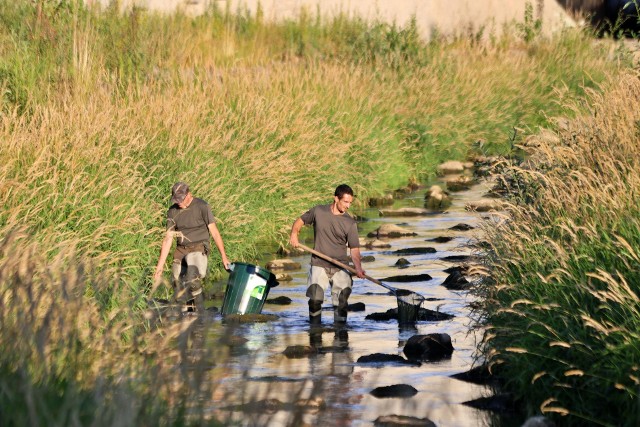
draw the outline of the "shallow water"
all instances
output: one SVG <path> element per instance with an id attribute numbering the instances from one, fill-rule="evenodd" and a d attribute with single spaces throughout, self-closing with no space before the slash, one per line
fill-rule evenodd
<path id="1" fill-rule="evenodd" d="M 325 298 L 321 333 L 310 334 L 307 303 L 305 295 L 309 255 L 291 257 L 303 267 L 290 273 L 294 279 L 270 290 L 269 297 L 286 296 L 292 299 L 290 306 L 264 305 L 263 314 L 276 314 L 279 320 L 266 323 L 243 324 L 234 328 L 233 334 L 247 339 L 246 343 L 233 349 L 230 358 L 220 367 L 225 374 L 219 391 L 226 404 L 276 398 L 285 404 L 284 409 L 253 412 L 220 410 L 218 402 L 212 402 L 212 415 L 227 423 L 236 422 L 242 425 L 303 425 L 361 426 L 370 425 L 380 416 L 395 414 L 430 419 L 440 427 L 489 426 L 489 415 L 460 403 L 491 394 L 487 388 L 450 378 L 452 374 L 468 371 L 473 366 L 474 354 L 481 332 L 472 330 L 469 304 L 475 300 L 469 293 L 449 291 L 440 284 L 448 275 L 444 269 L 458 264 L 441 260 L 444 256 L 472 254 L 466 244 L 470 239 L 479 238 L 479 229 L 467 231 L 451 231 L 450 227 L 462 223 L 477 227 L 486 215 L 465 211 L 465 201 L 479 199 L 489 186 L 480 184 L 465 192 L 453 193 L 454 204 L 446 213 L 425 217 L 380 217 L 376 208 L 357 213 L 370 219 L 361 224 L 360 236 L 364 236 L 385 222 L 399 224 L 418 235 L 388 240 L 392 248 L 380 250 L 363 250 L 363 255 L 374 255 L 375 261 L 363 264 L 367 274 L 378 279 L 401 274 L 411 275 L 427 273 L 434 278 L 430 281 L 415 283 L 387 283 L 392 286 L 411 290 L 439 301 L 426 301 L 423 307 L 456 315 L 450 320 L 433 322 L 421 321 L 409 326 L 399 326 L 396 320 L 378 322 L 364 319 L 367 314 L 386 311 L 397 306 L 395 297 L 379 285 L 356 278 L 350 304 L 361 302 L 367 306 L 365 312 L 350 312 L 345 334 L 334 329 L 329 294 Z M 356 364 L 359 357 L 375 353 L 401 355 L 405 341 L 414 334 L 446 333 L 451 336 L 454 351 L 451 358 L 436 362 L 424 362 L 421 366 Z M 409 398 L 377 398 L 369 394 L 375 387 L 406 383 L 418 390 L 417 394 Z M 398 248 L 435 247 L 437 252 L 432 254 L 401 256 L 412 262 L 407 268 L 400 269 L 394 266 L 400 256 L 390 253 Z M 319 354 L 297 358 L 287 358 L 281 353 L 290 345 L 311 345 L 321 348 Z M 292 411 L 295 400 L 321 397 L 327 405 L 323 410 Z M 392 208 L 423 205 L 424 189 L 398 202 Z M 447 243 L 425 242 L 437 236 L 455 237 Z"/>

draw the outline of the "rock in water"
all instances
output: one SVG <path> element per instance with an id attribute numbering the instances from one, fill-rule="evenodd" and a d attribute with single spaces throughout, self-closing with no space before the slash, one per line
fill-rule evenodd
<path id="1" fill-rule="evenodd" d="M 370 394 L 378 398 L 404 398 L 411 397 L 417 394 L 417 390 L 413 387 L 409 385 L 405 384 L 397 384 L 395 385 L 378 387 L 371 391 Z"/>

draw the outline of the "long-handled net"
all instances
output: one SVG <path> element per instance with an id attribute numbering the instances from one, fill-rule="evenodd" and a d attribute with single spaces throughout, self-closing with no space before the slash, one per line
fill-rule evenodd
<path id="1" fill-rule="evenodd" d="M 396 296 L 398 307 L 398 322 L 401 324 L 415 323 L 418 319 L 420 308 L 425 299 L 423 296 L 415 292 L 404 289 L 397 289 L 365 274 L 365 278 L 372 282 L 381 286 L 388 290 Z M 304 250 L 330 262 L 352 273 L 356 273 L 355 269 L 347 265 L 324 254 L 300 244 L 299 247 Z"/>

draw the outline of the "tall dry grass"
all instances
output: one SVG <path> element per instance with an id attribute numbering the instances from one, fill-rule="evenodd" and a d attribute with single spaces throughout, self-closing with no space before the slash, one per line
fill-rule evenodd
<path id="1" fill-rule="evenodd" d="M 495 367 L 507 381 L 506 387 L 520 398 L 530 414 L 542 412 L 554 416 L 561 425 L 637 425 L 640 420 L 638 402 L 640 355 L 640 288 L 640 250 L 640 182 L 638 149 L 640 140 L 640 76 L 635 71 L 609 83 L 606 93 L 591 91 L 588 98 L 589 113 L 528 141 L 524 148 L 530 154 L 527 169 L 514 168 L 507 174 L 521 185 L 520 196 L 531 204 L 512 206 L 511 220 L 493 231 L 496 285 L 486 288 L 489 332 L 484 344 L 486 352 Z"/>
<path id="2" fill-rule="evenodd" d="M 4 238 L 0 246 L 2 288 L 0 306 L 0 341 L 4 350 L 0 363 L 2 374 L 0 400 L 2 425 L 126 425 L 187 423 L 184 410 L 194 406 L 186 397 L 213 392 L 209 384 L 201 384 L 198 379 L 198 368 L 189 374 L 186 366 L 205 366 L 203 360 L 212 359 L 212 355 L 201 355 L 197 363 L 184 357 L 189 350 L 183 338 L 190 322 L 168 324 L 161 330 L 147 331 L 141 318 L 126 308 L 104 310 L 97 298 L 91 296 L 97 288 L 106 287 L 113 291 L 128 293 L 127 286 L 112 272 L 95 273 L 93 265 L 78 263 L 72 247 L 64 246 L 53 260 L 46 259 L 26 233 L 14 232 Z"/>
<path id="3" fill-rule="evenodd" d="M 274 408 L 274 400 L 263 403 L 270 389 L 260 386 L 250 387 L 251 381 L 228 381 L 231 375 L 245 375 L 255 362 L 251 354 L 241 357 L 246 366 L 238 367 L 228 361 L 232 351 L 237 355 L 244 342 L 235 336 L 238 325 L 230 320 L 224 324 L 208 316 L 183 317 L 179 308 L 158 306 L 142 312 L 131 306 L 106 309 L 99 296 L 104 289 L 129 295 L 132 291 L 116 270 L 99 270 L 77 253 L 75 248 L 62 246 L 53 260 L 46 259 L 38 250 L 39 246 L 27 233 L 15 231 L 0 241 L 0 326 L 0 343 L 4 350 L 0 356 L 0 422 L 6 426 L 33 425 L 67 426 L 72 425 L 102 425 L 123 426 L 146 425 L 223 425 L 264 422 L 263 412 Z M 292 402 L 290 408 L 283 403 L 283 413 L 277 418 L 287 425 L 298 425 L 304 417 L 315 414 L 323 407 L 323 382 L 318 380 L 311 385 L 304 383 L 281 387 Z"/>
<path id="4" fill-rule="evenodd" d="M 157 252 L 170 185 L 180 179 L 190 182 L 196 195 L 210 201 L 233 259 L 251 259 L 256 242 L 284 242 L 291 221 L 311 204 L 326 201 L 338 183 L 349 182 L 365 202 L 367 196 L 405 185 L 409 179 L 428 180 L 440 161 L 462 157 L 478 139 L 489 153 L 508 151 L 511 128 L 518 126 L 528 132 L 547 122 L 546 114 L 562 111 L 560 101 L 578 94 L 621 66 L 607 59 L 605 47 L 594 48 L 588 38 L 578 32 L 527 42 L 507 35 L 491 44 L 480 45 L 472 38 L 421 44 L 412 28 L 402 29 L 339 18 L 327 23 L 301 17 L 299 22 L 263 23 L 259 17 L 215 13 L 195 19 L 179 15 L 163 17 L 136 11 L 124 16 L 111 12 L 99 13 L 77 7 L 46 12 L 33 28 L 19 23 L 36 20 L 27 3 L 19 2 L 2 10 L 13 32 L 5 32 L 1 73 L 5 90 L 2 120 L 2 181 L 7 190 L 2 197 L 7 209 L 0 214 L 0 228 L 4 233 L 17 226 L 28 226 L 48 252 L 63 240 L 76 243 L 87 255 L 124 268 L 142 291 Z"/>
<path id="5" fill-rule="evenodd" d="M 193 419 L 189 401 L 200 392 L 218 399 L 214 385 L 192 384 L 180 378 L 175 364 L 161 362 L 157 354 L 181 355 L 176 343 L 185 331 L 147 332 L 140 316 L 149 294 L 152 269 L 157 259 L 171 185 L 178 180 L 188 180 L 195 195 L 210 201 L 231 260 L 255 261 L 257 244 L 285 242 L 291 222 L 312 204 L 328 201 L 336 185 L 345 182 L 355 187 L 361 207 L 368 196 L 405 185 L 409 179 L 429 180 L 440 161 L 464 157 L 474 141 L 481 140 L 487 153 L 508 152 L 510 131 L 515 126 L 529 132 L 549 122 L 548 116 L 575 114 L 565 103 L 626 66 L 625 57 L 609 50 L 605 43 L 594 45 L 586 34 L 572 32 L 549 39 L 523 40 L 512 34 L 480 46 L 475 36 L 424 43 L 416 38 L 415 27 L 401 28 L 339 17 L 327 23 L 304 15 L 296 22 L 266 23 L 259 17 L 216 11 L 198 18 L 153 15 L 136 10 L 124 15 L 87 9 L 76 1 L 40 2 L 40 13 L 31 1 L 0 2 L 0 137 L 0 237 L 5 241 L 0 259 L 0 291 L 6 298 L 1 317 L 0 339 L 7 350 L 0 363 L 7 406 L 21 407 L 9 422 L 44 424 L 80 419 L 85 423 L 132 425 L 147 420 L 179 424 Z M 213 253 L 210 277 L 221 277 L 221 264 Z M 168 285 L 153 296 L 169 296 Z M 17 336 L 27 337 L 28 346 L 18 343 Z M 89 409 L 102 410 L 94 419 Z"/>

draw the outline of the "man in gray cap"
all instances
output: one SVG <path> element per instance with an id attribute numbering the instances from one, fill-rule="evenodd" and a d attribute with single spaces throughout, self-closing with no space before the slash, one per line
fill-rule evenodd
<path id="1" fill-rule="evenodd" d="M 177 236 L 177 244 L 173 254 L 172 273 L 172 284 L 175 292 L 174 297 L 177 302 L 188 306 L 193 304 L 197 312 L 202 312 L 204 308 L 204 297 L 202 289 L 202 280 L 206 274 L 208 255 L 211 249 L 209 236 L 212 237 L 221 257 L 225 269 L 229 268 L 229 261 L 226 255 L 222 238 L 209 205 L 203 200 L 192 195 L 187 184 L 183 182 L 176 182 L 172 188 L 171 205 L 167 213 L 166 233 L 161 246 L 160 256 L 154 274 L 154 282 L 160 281 L 165 263 L 173 243 L 173 238 Z"/>

